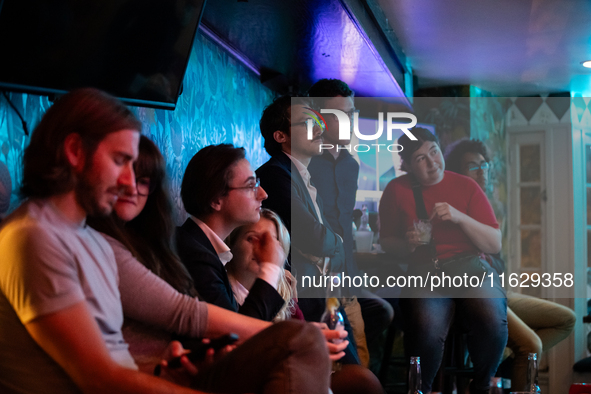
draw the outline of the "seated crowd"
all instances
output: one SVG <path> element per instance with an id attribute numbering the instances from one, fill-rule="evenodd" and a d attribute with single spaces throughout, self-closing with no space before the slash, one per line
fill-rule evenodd
<path id="1" fill-rule="evenodd" d="M 384 393 L 374 372 L 378 369 L 384 333 L 395 316 L 390 303 L 363 290 L 339 294 L 345 330 L 331 329 L 321 320 L 327 306 L 327 289 L 304 289 L 299 278 L 339 273 L 362 275 L 355 262 L 351 229 L 359 165 L 346 149 L 319 150 L 322 141 L 337 146 L 349 143 L 339 139 L 337 119 L 326 115 L 325 128 L 315 123 L 312 138 L 306 138 L 311 107 L 340 109 L 351 117 L 355 110 L 353 93 L 342 80 L 321 80 L 310 89 L 310 97 L 278 97 L 262 114 L 260 128 L 270 160 L 254 171 L 243 148 L 223 144 L 204 147 L 191 158 L 182 179 L 181 196 L 188 219 L 175 229 L 164 158 L 156 145 L 141 133 L 141 124 L 120 101 L 95 89 L 77 89 L 63 96 L 44 115 L 25 150 L 22 193 L 27 200 L 1 223 L 0 244 L 0 393 L 198 393 Z M 413 128 L 417 142 L 401 136 L 403 174 L 389 183 L 380 202 L 381 245 L 393 257 L 414 260 L 408 269 L 419 274 L 429 271 L 434 261 L 446 263 L 473 256 L 493 275 L 501 274 L 504 263 L 500 260 L 501 232 L 486 194 L 485 150 L 453 147 L 444 160 L 437 138 L 425 129 Z M 444 342 L 452 326 L 468 333 L 468 347 L 475 369 L 470 393 L 486 393 L 507 345 L 515 354 L 515 382 L 523 386 L 524 352 L 546 350 L 570 334 L 575 321 L 571 310 L 550 302 L 513 295 L 499 286 L 481 289 L 461 298 L 442 290 L 435 298 L 413 292 L 400 300 L 406 356 L 421 356 L 423 370 L 422 391 L 429 394 L 442 359 Z M 200 361 L 189 357 L 191 348 L 230 333 L 238 334 L 238 343 L 207 351 Z M 413 225 L 418 218 L 431 220 L 434 243 L 424 246 Z M 446 160 L 456 166 L 446 172 Z M 549 313 L 557 320 L 548 324 Z"/>

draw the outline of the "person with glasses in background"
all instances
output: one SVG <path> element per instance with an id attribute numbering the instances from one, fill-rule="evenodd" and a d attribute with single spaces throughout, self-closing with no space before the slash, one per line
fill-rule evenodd
<path id="1" fill-rule="evenodd" d="M 326 307 L 327 288 L 321 286 L 311 288 L 303 283 L 305 277 L 322 278 L 322 275 L 342 272 L 344 253 L 341 237 L 333 231 L 325 216 L 321 199 L 312 183 L 307 168 L 312 157 L 319 155 L 323 130 L 318 123 L 314 125 L 310 140 L 307 134 L 307 124 L 312 120 L 311 113 L 312 100 L 307 97 L 282 96 L 274 100 L 263 112 L 260 122 L 260 127 L 264 142 L 264 147 L 271 157 L 268 161 L 256 170 L 263 186 L 269 193 L 269 198 L 263 202 L 264 207 L 277 213 L 290 232 L 291 240 L 291 272 L 297 281 L 298 305 L 307 321 L 319 322 Z M 345 352 L 345 356 L 341 359 L 342 369 L 332 375 L 331 388 L 335 394 L 356 393 L 383 393 L 383 389 L 375 376 L 366 368 L 360 365 L 353 336 L 348 337 L 350 343 Z M 351 332 L 346 311 L 342 310 L 346 332 Z"/>
<path id="2" fill-rule="evenodd" d="M 323 114 L 326 124 L 326 129 L 323 134 L 323 144 L 330 144 L 331 148 L 323 149 L 322 154 L 312 158 L 308 167 L 312 180 L 324 205 L 323 212 L 332 229 L 342 237 L 345 254 L 345 273 L 350 276 L 364 274 L 358 269 L 353 252 L 354 244 L 352 226 L 358 184 L 359 164 L 343 146 L 350 145 L 351 141 L 339 139 L 339 124 L 335 114 Z M 366 289 L 359 289 L 355 295 L 343 299 L 343 304 L 352 326 L 359 356 L 362 365 L 369 366 L 371 353 L 371 368 L 374 372 L 379 370 L 383 349 L 384 333 L 394 316 L 393 307 L 385 300 L 374 295 Z M 354 93 L 345 82 L 337 79 L 320 79 L 308 91 L 316 106 L 322 109 L 340 109 L 350 117 L 352 126 L 355 113 L 360 112 L 355 108 Z"/>
<path id="3" fill-rule="evenodd" d="M 319 155 L 323 131 L 318 123 L 313 126 L 313 135 L 308 140 L 307 125 L 311 118 L 312 99 L 305 97 L 297 97 L 283 96 L 274 100 L 263 112 L 260 123 L 261 132 L 264 139 L 264 147 L 271 157 L 268 161 L 256 170 L 262 184 L 269 192 L 269 198 L 263 202 L 263 206 L 277 213 L 290 232 L 292 240 L 290 261 L 292 274 L 298 279 L 298 293 L 304 297 L 299 297 L 299 305 L 306 319 L 310 321 L 319 321 L 325 309 L 324 301 L 326 294 L 324 288 L 301 288 L 303 276 L 321 276 L 331 272 L 338 273 L 343 271 L 344 248 L 342 238 L 333 231 L 323 214 L 322 202 L 314 186 L 307 168 L 312 157 Z"/>
<path id="4" fill-rule="evenodd" d="M 513 354 L 514 360 L 511 381 L 511 389 L 522 390 L 526 384 L 528 361 L 528 353 L 537 353 L 540 358 L 542 353 L 548 350 L 570 335 L 576 322 L 576 315 L 571 309 L 553 302 L 513 292 L 508 290 L 507 295 L 508 348 Z M 447 147 L 445 157 L 446 169 L 473 178 L 486 193 L 489 182 L 490 159 L 486 147 L 482 141 L 462 139 Z M 500 274 L 505 271 L 505 264 L 499 253 L 487 256 L 490 264 Z"/>
<path id="5" fill-rule="evenodd" d="M 181 195 L 185 209 L 190 216 L 183 225 L 177 228 L 176 237 L 178 254 L 194 280 L 195 288 L 203 300 L 236 312 L 270 322 L 284 305 L 284 299 L 277 291 L 278 282 L 285 258 L 283 250 L 278 240 L 265 237 L 258 241 L 254 256 L 261 267 L 259 275 L 243 304 L 239 305 L 235 300 L 225 267 L 232 257 L 229 247 L 223 241 L 237 227 L 258 222 L 263 200 L 267 199 L 267 194 L 260 184 L 245 155 L 245 150 L 228 144 L 207 146 L 196 153 L 186 168 L 181 187 Z"/>

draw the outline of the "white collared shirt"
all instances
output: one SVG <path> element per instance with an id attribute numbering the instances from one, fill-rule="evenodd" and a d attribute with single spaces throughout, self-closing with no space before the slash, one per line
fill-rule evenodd
<path id="1" fill-rule="evenodd" d="M 295 166 L 300 174 L 305 183 L 307 189 L 310 195 L 319 222 L 323 224 L 322 216 L 319 207 L 317 203 L 317 190 L 311 183 L 311 176 L 306 166 L 294 157 L 284 152 L 288 156 Z M 330 261 L 330 257 L 323 257 L 322 260 L 322 266 L 318 265 L 317 266 L 321 274 L 327 274 Z"/>
<path id="2" fill-rule="evenodd" d="M 211 243 L 215 250 L 220 260 L 224 266 L 230 261 L 232 260 L 233 256 L 230 249 L 216 233 L 206 224 L 202 221 L 195 217 L 191 216 L 191 218 L 201 229 L 205 234 Z"/>
<path id="3" fill-rule="evenodd" d="M 317 203 L 317 190 L 311 183 L 311 176 L 306 166 L 305 166 L 297 159 L 289 154 L 285 153 L 290 159 L 294 164 L 304 181 L 307 189 L 309 193 L 315 209 L 319 222 L 323 225 L 322 216 L 319 207 Z"/>
<path id="4" fill-rule="evenodd" d="M 233 276 L 229 274 L 228 277 L 236 302 L 240 305 L 243 305 L 245 300 L 248 296 L 249 294 L 249 290 L 244 286 Z"/>
<path id="5" fill-rule="evenodd" d="M 225 267 L 228 262 L 232 260 L 233 256 L 230 249 L 216 233 L 205 223 L 197 218 L 191 216 L 191 218 L 202 230 L 212 244 L 220 260 Z M 260 265 L 260 271 L 258 277 L 271 285 L 275 289 L 277 289 L 279 276 L 281 272 L 281 268 L 269 262 L 262 262 Z"/>

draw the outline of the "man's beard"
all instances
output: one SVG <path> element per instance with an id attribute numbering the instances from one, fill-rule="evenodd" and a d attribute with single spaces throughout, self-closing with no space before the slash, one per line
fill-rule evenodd
<path id="1" fill-rule="evenodd" d="M 75 195 L 77 201 L 87 214 L 87 216 L 99 216 L 97 217 L 108 216 L 112 211 L 112 204 L 107 207 L 100 206 L 101 198 L 104 193 L 101 189 L 100 185 L 97 185 L 97 177 L 93 175 L 92 168 L 84 168 L 83 172 L 78 177 L 75 189 Z M 117 187 L 109 188 L 109 192 L 113 189 L 117 189 Z"/>

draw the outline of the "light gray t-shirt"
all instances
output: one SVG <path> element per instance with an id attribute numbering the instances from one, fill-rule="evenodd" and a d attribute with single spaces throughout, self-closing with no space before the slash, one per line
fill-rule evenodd
<path id="1" fill-rule="evenodd" d="M 24 325 L 39 317 L 68 308 L 81 301 L 85 301 L 90 312 L 97 322 L 106 345 L 113 359 L 121 365 L 131 368 L 136 368 L 122 335 L 123 312 L 120 299 L 117 268 L 112 248 L 98 232 L 83 224 L 73 223 L 64 217 L 46 200 L 31 200 L 24 203 L 2 223 L 0 231 L 0 392 L 35 393 L 62 393 L 79 392 L 74 384 L 57 363 L 46 354 L 29 335 Z"/>

